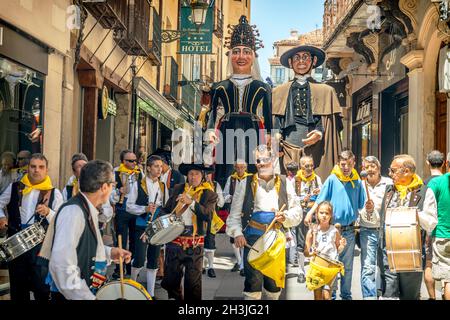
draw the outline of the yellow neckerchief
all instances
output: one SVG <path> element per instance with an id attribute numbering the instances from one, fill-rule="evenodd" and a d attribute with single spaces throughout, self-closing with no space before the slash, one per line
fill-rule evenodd
<path id="1" fill-rule="evenodd" d="M 251 174 L 246 171 L 245 171 L 244 175 L 241 177 L 238 176 L 237 172 L 234 172 L 231 176 L 232 179 L 237 179 L 235 180 L 241 181 L 246 178 L 250 176 L 252 176 L 252 174 Z"/>
<path id="2" fill-rule="evenodd" d="M 186 193 L 190 196 L 198 203 L 200 200 L 202 195 L 205 190 L 209 190 L 214 192 L 214 189 L 209 182 L 203 182 L 202 184 L 195 188 L 191 188 L 189 192 L 188 191 L 190 187 L 191 186 L 187 183 L 185 184 L 184 193 Z M 196 213 L 192 214 L 193 232 L 193 239 L 194 239 L 197 233 L 197 218 L 195 214 Z"/>
<path id="3" fill-rule="evenodd" d="M 79 183 L 77 178 L 75 177 L 72 182 L 72 183 L 73 184 L 69 185 L 73 187 L 72 196 L 74 196 L 78 194 L 79 192 Z"/>
<path id="4" fill-rule="evenodd" d="M 304 176 L 303 171 L 304 170 L 298 170 L 297 175 L 294 177 L 299 181 L 301 181 L 306 183 L 307 184 L 308 184 L 313 181 L 316 177 L 316 175 L 314 171 L 312 172 L 311 176 L 307 177 Z"/>
<path id="5" fill-rule="evenodd" d="M 147 188 L 146 179 L 148 178 L 144 177 L 141 180 L 141 186 L 146 195 L 150 194 L 149 193 Z M 162 200 L 164 197 L 164 183 L 158 179 L 160 189 L 162 193 Z M 150 180 L 152 179 L 150 178 L 149 178 Z"/>
<path id="6" fill-rule="evenodd" d="M 29 181 L 28 174 L 26 174 L 21 180 L 21 182 L 26 186 L 23 190 L 23 195 L 27 195 L 28 194 L 33 190 L 45 191 L 52 190 L 53 188 L 51 180 L 49 176 L 46 176 L 46 177 L 43 182 L 34 185 Z"/>
<path id="7" fill-rule="evenodd" d="M 405 199 L 408 193 L 414 190 L 423 185 L 423 182 L 421 178 L 416 174 L 415 175 L 414 173 L 412 182 L 408 185 L 407 186 L 396 184 L 395 183 L 395 188 L 400 194 L 400 199 L 403 200 Z"/>
<path id="8" fill-rule="evenodd" d="M 258 174 L 254 174 L 253 177 L 251 185 L 252 183 L 252 186 L 253 196 L 255 197 L 258 186 Z M 281 179 L 279 175 L 275 175 L 275 182 L 274 184 L 277 194 L 279 194 L 281 187 Z"/>
<path id="9" fill-rule="evenodd" d="M 140 170 L 138 166 L 136 165 L 135 169 L 129 170 L 131 169 L 126 168 L 124 164 L 123 163 L 119 165 L 118 172 L 123 173 L 129 174 L 130 175 L 135 174 L 139 174 L 140 172 Z"/>
<path id="10" fill-rule="evenodd" d="M 357 173 L 356 169 L 353 169 L 351 175 L 349 176 L 348 177 L 343 174 L 342 171 L 338 165 L 336 165 L 333 169 L 331 173 L 331 174 L 335 174 L 340 181 L 345 182 L 349 182 L 351 183 L 353 188 L 355 187 L 355 185 L 353 181 L 357 181 L 360 180 L 359 174 Z"/>

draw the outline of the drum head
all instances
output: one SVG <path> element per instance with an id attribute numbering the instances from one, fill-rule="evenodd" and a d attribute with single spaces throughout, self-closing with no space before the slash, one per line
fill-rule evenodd
<path id="1" fill-rule="evenodd" d="M 124 282 L 124 296 L 125 300 L 151 300 L 150 296 L 144 288 L 139 284 L 131 280 L 125 279 Z M 97 300 L 121 300 L 121 286 L 120 281 L 113 281 L 100 288 L 96 296 Z"/>
<path id="2" fill-rule="evenodd" d="M 276 239 L 277 235 L 277 231 L 273 230 L 271 230 L 257 240 L 253 246 L 253 248 L 257 250 L 258 252 L 254 250 L 250 250 L 248 256 L 248 261 L 252 261 L 258 258 L 266 251 L 272 246 Z"/>
<path id="3" fill-rule="evenodd" d="M 150 239 L 150 243 L 153 245 L 162 245 L 170 242 L 174 240 L 183 233 L 184 229 L 184 224 L 182 223 L 175 223 L 169 227 L 158 232 Z"/>

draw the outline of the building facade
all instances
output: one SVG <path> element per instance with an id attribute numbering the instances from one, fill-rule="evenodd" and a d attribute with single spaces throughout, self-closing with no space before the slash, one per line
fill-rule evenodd
<path id="1" fill-rule="evenodd" d="M 352 0 L 327 0 L 324 7 L 324 45 L 328 58 L 327 65 L 333 72 L 335 81 L 344 81 L 346 96 L 344 145 L 352 148 L 361 164 L 361 158 L 368 155 L 374 155 L 380 158 L 385 175 L 394 155 L 405 153 L 411 154 L 416 160 L 419 174 L 427 177 L 425 158 L 427 153 L 434 149 L 438 149 L 443 152 L 449 152 L 448 139 L 449 125 L 447 95 L 439 91 L 439 54 L 449 41 L 447 23 L 439 21 L 439 5 L 426 0 L 376 0 L 372 1 Z"/>

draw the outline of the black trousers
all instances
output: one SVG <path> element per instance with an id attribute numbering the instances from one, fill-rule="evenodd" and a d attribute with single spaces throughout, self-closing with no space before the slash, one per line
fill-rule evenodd
<path id="1" fill-rule="evenodd" d="M 123 206 L 117 205 L 116 206 L 115 224 L 116 226 L 116 235 L 122 235 L 122 244 L 124 249 L 128 248 L 134 257 L 136 253 L 135 250 L 136 228 L 136 220 L 137 216 L 129 213 L 124 210 L 125 202 Z M 131 272 L 131 264 L 126 264 L 126 271 L 129 275 Z M 116 272 L 118 272 L 120 266 L 116 265 Z M 118 246 L 117 238 L 114 246 Z"/>
<path id="2" fill-rule="evenodd" d="M 405 272 L 399 273 L 391 272 L 389 268 L 387 255 L 385 247 L 382 249 L 378 248 L 378 261 L 381 273 L 382 297 L 385 298 L 398 298 L 401 300 L 420 300 L 420 294 L 422 279 L 422 272 Z"/>
<path id="3" fill-rule="evenodd" d="M 145 243 L 140 239 L 141 235 L 145 232 L 145 227 L 137 226 L 136 225 L 135 248 L 135 254 L 133 260 L 132 267 L 138 268 L 142 268 L 145 263 L 145 259 L 147 258 L 146 268 L 151 269 L 158 269 L 158 262 L 160 254 L 161 249 L 161 245 L 156 246 L 149 244 Z"/>
<path id="4" fill-rule="evenodd" d="M 215 240 L 215 234 L 212 234 L 211 231 L 211 221 L 209 221 L 207 225 L 207 231 L 204 240 L 204 247 L 205 249 L 214 250 L 216 249 Z"/>
<path id="5" fill-rule="evenodd" d="M 202 276 L 203 254 L 203 247 L 199 246 L 195 248 L 188 248 L 185 250 L 180 246 L 170 243 L 166 245 L 166 251 L 164 277 L 161 283 L 162 288 L 167 290 L 169 299 L 173 298 L 177 300 L 192 301 L 202 301 Z M 181 287 L 181 282 L 183 275 L 183 266 L 184 268 L 184 296 Z"/>
<path id="6" fill-rule="evenodd" d="M 48 267 L 42 263 L 38 263 L 38 254 L 41 248 L 41 244 L 8 263 L 10 282 L 10 292 L 11 300 L 16 301 L 30 301 L 30 292 L 33 292 L 35 301 L 49 301 L 50 297 L 50 290 L 49 286 L 45 284 L 45 280 L 48 274 Z"/>

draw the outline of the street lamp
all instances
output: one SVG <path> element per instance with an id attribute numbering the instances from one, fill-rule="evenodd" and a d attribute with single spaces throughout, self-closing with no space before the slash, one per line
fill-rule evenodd
<path id="1" fill-rule="evenodd" d="M 191 5 L 193 22 L 198 28 L 205 24 L 207 12 L 209 5 L 208 0 L 191 0 L 190 7 Z"/>
<path id="2" fill-rule="evenodd" d="M 205 24 L 207 14 L 210 3 L 209 0 L 192 0 L 188 3 L 192 11 L 192 21 L 198 29 Z M 162 30 L 161 34 L 162 42 L 165 43 L 169 43 L 175 41 L 179 39 L 183 36 L 188 34 L 188 31 L 174 30 Z"/>

